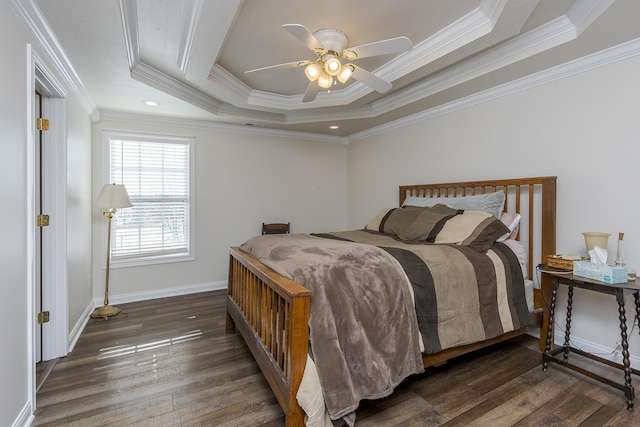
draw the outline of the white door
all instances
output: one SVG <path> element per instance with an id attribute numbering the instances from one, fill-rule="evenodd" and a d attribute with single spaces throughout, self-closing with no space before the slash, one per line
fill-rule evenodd
<path id="1" fill-rule="evenodd" d="M 46 334 L 49 329 L 45 325 L 49 322 L 50 306 L 47 296 L 51 294 L 51 288 L 55 283 L 52 276 L 51 267 L 46 251 L 52 248 L 52 233 L 49 223 L 49 216 L 47 198 L 51 198 L 50 186 L 46 181 L 46 159 L 51 157 L 45 142 L 44 134 L 48 129 L 43 106 L 46 98 L 36 90 L 34 102 L 35 116 L 38 120 L 34 123 L 35 147 L 35 174 L 34 178 L 35 190 L 35 201 L 36 223 L 35 238 L 35 303 L 37 319 L 36 334 L 36 363 L 53 358 L 47 356 L 46 340 L 50 337 Z"/>
<path id="2" fill-rule="evenodd" d="M 42 312 L 43 308 L 43 294 L 42 290 L 43 284 L 43 267 L 42 265 L 43 255 L 42 251 L 44 234 L 42 227 L 38 226 L 36 219 L 35 242 L 35 300 L 36 314 Z M 35 187 L 35 211 L 37 215 L 42 214 L 42 136 L 35 123 L 32 124 L 37 128 L 34 130 L 35 140 L 35 175 L 34 179 Z M 43 347 L 43 325 L 39 323 L 36 327 L 36 347 L 35 362 L 38 363 L 42 361 Z M 36 91 L 34 98 L 34 117 L 38 118 L 42 116 L 42 96 Z"/>

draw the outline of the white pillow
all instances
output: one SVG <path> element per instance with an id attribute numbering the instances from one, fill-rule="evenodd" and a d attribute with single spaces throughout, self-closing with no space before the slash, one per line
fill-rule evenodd
<path id="1" fill-rule="evenodd" d="M 501 221 L 508 227 L 510 231 L 506 233 L 496 240 L 499 242 L 502 242 L 508 239 L 515 239 L 518 233 L 519 224 L 521 219 L 521 215 L 516 213 L 503 212 L 500 218 Z"/>
<path id="2" fill-rule="evenodd" d="M 524 279 L 527 279 L 528 271 L 527 265 L 528 261 L 528 258 L 526 249 L 522 243 L 516 240 L 512 239 L 506 239 L 503 243 L 512 249 L 512 250 L 516 255 L 519 261 L 522 271 Z"/>
<path id="3" fill-rule="evenodd" d="M 505 193 L 501 190 L 496 192 L 471 196 L 457 197 L 422 197 L 410 196 L 405 199 L 403 206 L 433 207 L 438 204 L 441 204 L 454 209 L 471 210 L 481 210 L 489 213 L 500 219 L 503 210 L 505 197 Z"/>

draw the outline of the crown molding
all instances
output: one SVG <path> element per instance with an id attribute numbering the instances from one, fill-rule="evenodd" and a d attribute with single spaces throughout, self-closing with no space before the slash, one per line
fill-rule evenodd
<path id="1" fill-rule="evenodd" d="M 220 102 L 188 86 L 182 82 L 139 60 L 130 70 L 131 76 L 135 79 L 169 94 L 199 107 L 214 114 L 217 114 L 221 104 Z"/>
<path id="2" fill-rule="evenodd" d="M 583 0 L 575 3 L 567 13 L 567 16 L 575 26 L 577 30 L 577 35 L 581 34 L 586 29 L 610 6 L 617 0 Z"/>
<path id="3" fill-rule="evenodd" d="M 177 62 L 186 79 L 193 82 L 206 80 L 224 44 L 226 38 L 243 4 L 243 0 L 208 1 L 199 0 L 185 3 L 185 10 L 183 15 L 181 32 L 182 36 L 179 42 L 179 54 Z"/>
<path id="4" fill-rule="evenodd" d="M 575 38 L 575 27 L 569 19 L 564 16 L 548 24 L 530 31 L 504 44 L 491 49 L 486 52 L 419 83 L 413 85 L 363 107 L 340 110 L 330 110 L 342 119 L 370 118 L 384 114 L 445 90 L 506 66 L 525 58 Z M 298 112 L 294 112 L 287 115 L 287 123 L 294 123 L 329 120 L 331 113 L 326 112 L 306 114 Z"/>
<path id="5" fill-rule="evenodd" d="M 219 114 L 221 110 L 238 117 L 255 118 L 281 124 L 288 124 L 332 120 L 370 118 L 378 116 L 514 63 L 528 57 L 576 38 L 579 31 L 573 21 L 585 27 L 594 21 L 614 0 L 578 0 L 566 15 L 530 31 L 422 82 L 403 89 L 378 101 L 356 108 L 339 108 L 372 91 L 360 82 L 349 85 L 346 89 L 333 91 L 329 94 L 321 92 L 313 102 L 301 103 L 302 95 L 288 96 L 253 90 L 218 65 L 213 66 L 207 80 L 196 82 L 202 89 L 214 89 L 222 102 L 201 93 L 188 86 L 145 64 L 143 70 L 132 69 L 132 74 L 140 76 L 147 83 L 162 90 L 167 89 L 172 95 L 198 106 L 214 114 Z M 479 7 L 408 52 L 399 56 L 388 64 L 375 71 L 384 75 L 392 75 L 402 68 L 404 73 L 418 68 L 490 32 L 504 9 L 505 0 L 485 0 Z M 128 5 L 136 0 L 120 0 Z M 124 29 L 134 30 L 134 25 L 127 25 Z M 123 9 L 123 13 L 131 14 L 130 9 Z M 319 107 L 332 107 L 327 110 Z M 128 37 L 132 41 L 138 38 Z"/>
<path id="6" fill-rule="evenodd" d="M 238 106 L 249 107 L 249 103 L 247 101 L 251 93 L 252 89 L 238 79 L 237 79 L 225 69 L 216 64 L 214 64 L 211 68 L 206 82 L 202 83 L 216 88 L 217 92 L 221 94 L 221 98 L 225 98 L 225 100 L 231 100 L 231 104 Z"/>
<path id="7" fill-rule="evenodd" d="M 301 139 L 311 141 L 318 141 L 335 143 L 346 145 L 348 140 L 344 137 L 340 137 L 313 133 L 311 133 L 263 128 L 256 126 L 239 125 L 200 120 L 178 118 L 119 112 L 107 110 L 100 110 L 102 120 L 114 121 L 138 124 L 148 124 L 158 126 L 182 127 L 192 129 L 200 129 L 234 133 L 235 134 L 239 133 L 286 138 Z"/>
<path id="8" fill-rule="evenodd" d="M 490 33 L 495 25 L 506 4 L 506 0 L 484 0 L 479 7 L 419 44 L 411 51 L 399 56 L 389 63 L 378 69 L 383 72 L 383 76 L 394 80 L 434 61 Z M 492 14 L 488 16 L 486 10 Z"/>
<path id="9" fill-rule="evenodd" d="M 119 1 L 125 41 L 125 48 L 130 69 L 134 68 L 140 61 L 139 38 L 136 0 L 121 0 Z"/>
<path id="10" fill-rule="evenodd" d="M 52 65 L 54 70 L 61 78 L 64 82 L 65 86 L 75 95 L 82 106 L 93 119 L 98 115 L 98 110 L 72 65 L 63 49 L 33 0 L 9 0 L 9 3 L 37 43 L 38 50 L 42 52 L 42 56 Z"/>
<path id="11" fill-rule="evenodd" d="M 359 140 L 424 121 L 428 119 L 447 114 L 461 109 L 506 96 L 598 68 L 617 62 L 640 56 L 640 37 L 622 44 L 551 68 L 475 94 L 395 121 L 348 136 L 347 143 Z"/>
<path id="12" fill-rule="evenodd" d="M 498 46 L 486 52 L 436 75 L 429 79 L 409 87 L 401 92 L 389 96 L 377 102 L 374 108 L 379 112 L 387 112 L 432 95 L 514 63 L 520 60 L 572 39 L 575 34 L 575 27 L 565 16 L 546 25 L 515 38 L 503 45 Z"/>
<path id="13" fill-rule="evenodd" d="M 355 83 L 340 91 L 318 94 L 317 100 L 309 104 L 306 110 L 298 110 L 282 113 L 283 105 L 300 107 L 301 95 L 284 98 L 286 102 L 277 102 L 271 94 L 251 90 L 220 67 L 212 67 L 214 77 L 198 83 L 228 88 L 228 95 L 235 97 L 235 104 L 222 102 L 140 61 L 136 5 L 136 0 L 120 0 L 127 52 L 132 77 L 214 114 L 281 124 L 287 124 L 376 117 L 520 60 L 576 38 L 616 0 L 578 0 L 564 16 L 460 64 L 423 82 L 403 89 L 378 101 L 355 108 L 341 108 L 327 99 L 345 104 L 358 97 L 363 85 Z M 102 113 L 94 104 L 61 46 L 33 0 L 8 0 L 11 6 L 35 39 L 43 58 L 51 63 L 64 84 L 77 98 L 94 123 L 100 120 Z M 443 55 L 456 44 L 447 47 L 446 43 L 464 43 L 465 38 L 474 38 L 494 25 L 507 0 L 484 0 L 480 7 L 446 29 L 450 34 L 446 37 L 441 33 L 415 47 L 417 56 L 404 54 L 397 57 L 399 67 L 420 67 L 417 57 L 428 55 L 428 49 L 438 48 Z M 510 93 L 511 82 L 424 112 L 426 117 L 477 103 L 479 99 L 491 99 L 491 94 Z M 423 113 L 419 114 L 352 135 L 345 140 L 357 139 L 397 125 L 403 126 L 404 120 L 413 120 Z M 589 60 L 570 62 L 585 66 L 603 53 L 588 56 Z M 396 72 L 396 62 L 392 65 L 379 68 L 390 75 Z M 249 108 L 260 103 L 268 105 L 274 111 Z M 521 85 L 530 80 L 524 78 L 514 81 Z M 638 46 L 635 40 L 620 46 Z M 566 63 L 551 70 L 565 70 Z M 331 109 L 307 110 L 330 105 Z M 619 46 L 606 51 L 618 52 Z M 531 76 L 544 76 L 546 71 Z M 241 5 L 242 0 L 237 0 L 235 6 Z M 315 134 L 300 133 L 307 136 Z"/>
<path id="14" fill-rule="evenodd" d="M 203 4 L 203 0 L 193 0 L 184 4 L 181 27 L 180 36 L 178 43 L 178 52 L 176 62 L 181 72 L 186 75 L 187 73 L 187 67 L 191 56 L 197 25 L 199 15 L 200 17 Z"/>
<path id="15" fill-rule="evenodd" d="M 262 111 L 237 108 L 229 104 L 224 104 L 198 90 L 193 88 L 178 80 L 141 61 L 135 67 L 131 69 L 131 74 L 133 78 L 198 107 L 215 115 L 219 115 L 223 113 L 246 119 L 254 119 L 279 123 L 283 122 L 284 115 L 277 113 L 266 112 Z"/>
<path id="16" fill-rule="evenodd" d="M 436 75 L 429 79 L 406 88 L 373 103 L 372 110 L 374 115 L 384 114 L 445 90 L 519 61 L 576 38 L 578 33 L 573 21 L 565 15 L 557 19 L 517 37 L 510 41 Z M 611 4 L 611 0 L 584 0 L 574 5 L 581 11 L 588 10 L 590 14 L 588 19 L 584 19 L 580 22 L 592 22 L 596 18 L 595 14 L 601 14 L 606 8 L 596 6 L 601 3 Z M 586 16 L 585 12 L 580 15 Z"/>
<path id="17" fill-rule="evenodd" d="M 491 31 L 504 7 L 506 0 L 483 0 L 481 5 L 442 30 L 415 46 L 411 51 L 403 53 L 379 68 L 372 71 L 375 75 L 386 80 L 393 81 L 455 50 L 464 45 L 485 35 Z M 352 103 L 374 91 L 362 82 L 354 82 L 344 89 L 338 90 L 332 90 L 330 94 L 323 92 L 319 93 L 315 100 L 307 103 L 301 104 L 303 95 L 288 96 L 268 92 L 251 90 L 246 102 L 252 106 L 284 110 L 294 110 L 345 105 Z M 223 84 L 231 84 L 230 80 L 219 80 Z M 487 15 L 485 10 L 491 11 L 491 15 Z M 232 80 L 237 80 L 234 76 L 230 76 Z"/>

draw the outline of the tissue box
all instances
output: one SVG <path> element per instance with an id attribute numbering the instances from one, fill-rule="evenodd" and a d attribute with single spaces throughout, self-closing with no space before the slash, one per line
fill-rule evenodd
<path id="1" fill-rule="evenodd" d="M 628 279 L 628 272 L 627 267 L 621 267 L 598 264 L 591 263 L 590 261 L 574 261 L 573 266 L 573 274 L 576 276 L 580 276 L 612 284 L 627 283 Z"/>

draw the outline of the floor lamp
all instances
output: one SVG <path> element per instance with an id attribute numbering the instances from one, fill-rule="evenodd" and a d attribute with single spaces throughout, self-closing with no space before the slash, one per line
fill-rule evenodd
<path id="1" fill-rule="evenodd" d="M 133 206 L 124 185 L 120 184 L 105 184 L 97 198 L 96 205 L 103 210 L 103 214 L 107 219 L 107 240 L 106 263 L 106 273 L 105 284 L 104 303 L 103 307 L 97 308 L 91 315 L 92 318 L 106 318 L 119 314 L 121 309 L 109 305 L 108 295 L 109 291 L 109 280 L 111 249 L 111 220 L 116 213 L 117 209 L 131 207 Z"/>

